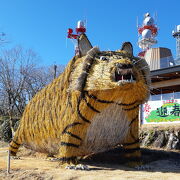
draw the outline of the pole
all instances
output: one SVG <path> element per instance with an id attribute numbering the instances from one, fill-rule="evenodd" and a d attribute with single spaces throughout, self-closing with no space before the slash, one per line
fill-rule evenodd
<path id="1" fill-rule="evenodd" d="M 57 70 L 57 65 L 54 65 L 54 80 L 56 78 Z"/>
<path id="2" fill-rule="evenodd" d="M 7 163 L 7 174 L 10 174 L 10 150 L 8 150 L 8 154 Z"/>

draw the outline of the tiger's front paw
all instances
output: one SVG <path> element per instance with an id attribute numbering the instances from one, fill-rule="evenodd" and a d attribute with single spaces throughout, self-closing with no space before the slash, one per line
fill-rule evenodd
<path id="1" fill-rule="evenodd" d="M 68 165 L 64 168 L 69 169 L 78 170 L 82 170 L 89 171 L 90 170 L 88 166 L 87 165 L 79 164 L 77 165 Z"/>
<path id="2" fill-rule="evenodd" d="M 18 156 L 10 156 L 10 159 L 13 160 L 20 160 L 20 157 Z"/>

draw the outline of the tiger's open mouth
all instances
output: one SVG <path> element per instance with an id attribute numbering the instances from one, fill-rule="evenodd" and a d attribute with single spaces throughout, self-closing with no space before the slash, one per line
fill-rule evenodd
<path id="1" fill-rule="evenodd" d="M 116 67 L 115 74 L 115 81 L 121 83 L 131 83 L 136 81 L 136 79 L 132 71 L 132 68 L 127 66 L 126 67 L 118 65 L 120 66 L 118 67 Z"/>

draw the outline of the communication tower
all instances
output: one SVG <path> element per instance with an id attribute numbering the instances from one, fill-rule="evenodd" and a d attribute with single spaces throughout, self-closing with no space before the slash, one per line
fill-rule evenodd
<path id="1" fill-rule="evenodd" d="M 155 23 L 154 25 L 154 20 L 150 15 L 150 13 L 146 13 L 144 16 L 144 18 L 142 26 L 139 26 L 138 24 L 138 33 L 140 37 L 139 37 L 138 41 L 138 45 L 142 50 L 138 55 L 138 56 L 142 56 L 144 57 L 146 51 L 152 47 L 153 45 L 157 43 L 157 40 L 154 38 L 156 37 L 158 32 L 158 28 L 157 27 Z"/>
<path id="2" fill-rule="evenodd" d="M 75 55 L 79 55 L 79 47 L 77 41 L 77 40 L 80 35 L 85 33 L 86 31 L 86 29 L 84 21 L 79 20 L 77 23 L 77 26 L 75 30 L 76 32 L 77 33 L 73 33 L 73 29 L 69 28 L 67 32 L 68 36 L 67 34 L 67 38 L 71 39 L 74 44 L 75 51 Z"/>
<path id="3" fill-rule="evenodd" d="M 172 35 L 175 39 L 176 37 L 176 61 L 175 59 L 176 64 L 180 64 L 180 25 L 177 25 L 175 29 L 175 30 L 172 31 Z"/>

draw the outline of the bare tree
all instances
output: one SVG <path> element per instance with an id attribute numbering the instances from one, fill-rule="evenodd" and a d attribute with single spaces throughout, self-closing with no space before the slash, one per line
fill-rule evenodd
<path id="1" fill-rule="evenodd" d="M 4 121 L 3 126 L 4 139 L 9 140 L 11 139 L 11 137 L 15 130 L 18 122 L 17 122 L 16 118 L 20 119 L 19 118 L 22 114 L 26 105 L 31 98 L 40 90 L 48 84 L 55 78 L 55 74 L 58 75 L 63 71 L 64 67 L 63 65 L 56 66 L 56 72 L 54 72 L 53 66 L 39 67 L 38 65 L 39 57 L 32 49 L 26 50 L 19 46 L 11 49 L 2 51 L 0 58 L 0 115 L 7 116 L 9 117 L 7 121 L 8 122 Z"/>
<path id="2" fill-rule="evenodd" d="M 24 73 L 23 74 L 26 78 L 26 82 L 25 89 L 27 93 L 28 97 L 28 101 L 40 90 L 48 84 L 54 79 L 54 71 L 53 66 L 45 66 L 43 67 L 37 67 L 31 70 L 30 72 L 26 70 L 22 72 Z M 64 66 L 62 65 L 57 65 L 56 74 L 56 76 L 59 76 L 62 72 L 64 70 Z"/>
<path id="3" fill-rule="evenodd" d="M 38 63 L 39 59 L 38 55 L 33 51 L 29 49 L 30 50 L 25 50 L 19 46 L 2 52 L 2 56 L 0 58 L 0 112 L 9 116 L 12 117 L 12 115 L 21 115 L 24 110 L 25 106 L 30 99 L 41 89 L 51 82 L 54 78 L 54 66 L 38 67 Z M 57 76 L 64 70 L 64 66 L 59 64 L 56 68 L 56 72 Z"/>
<path id="4" fill-rule="evenodd" d="M 22 114 L 24 107 L 26 103 L 26 95 L 24 92 L 25 87 L 27 80 L 28 77 L 21 72 L 26 71 L 30 73 L 35 68 L 35 64 L 34 62 L 38 60 L 38 56 L 31 50 L 24 50 L 24 49 L 20 47 L 16 47 L 9 50 L 2 51 L 2 55 L 0 59 L 0 86 L 1 102 L 3 102 L 6 110 L 7 110 L 9 116 L 11 117 L 14 112 L 16 111 L 20 114 Z"/>

